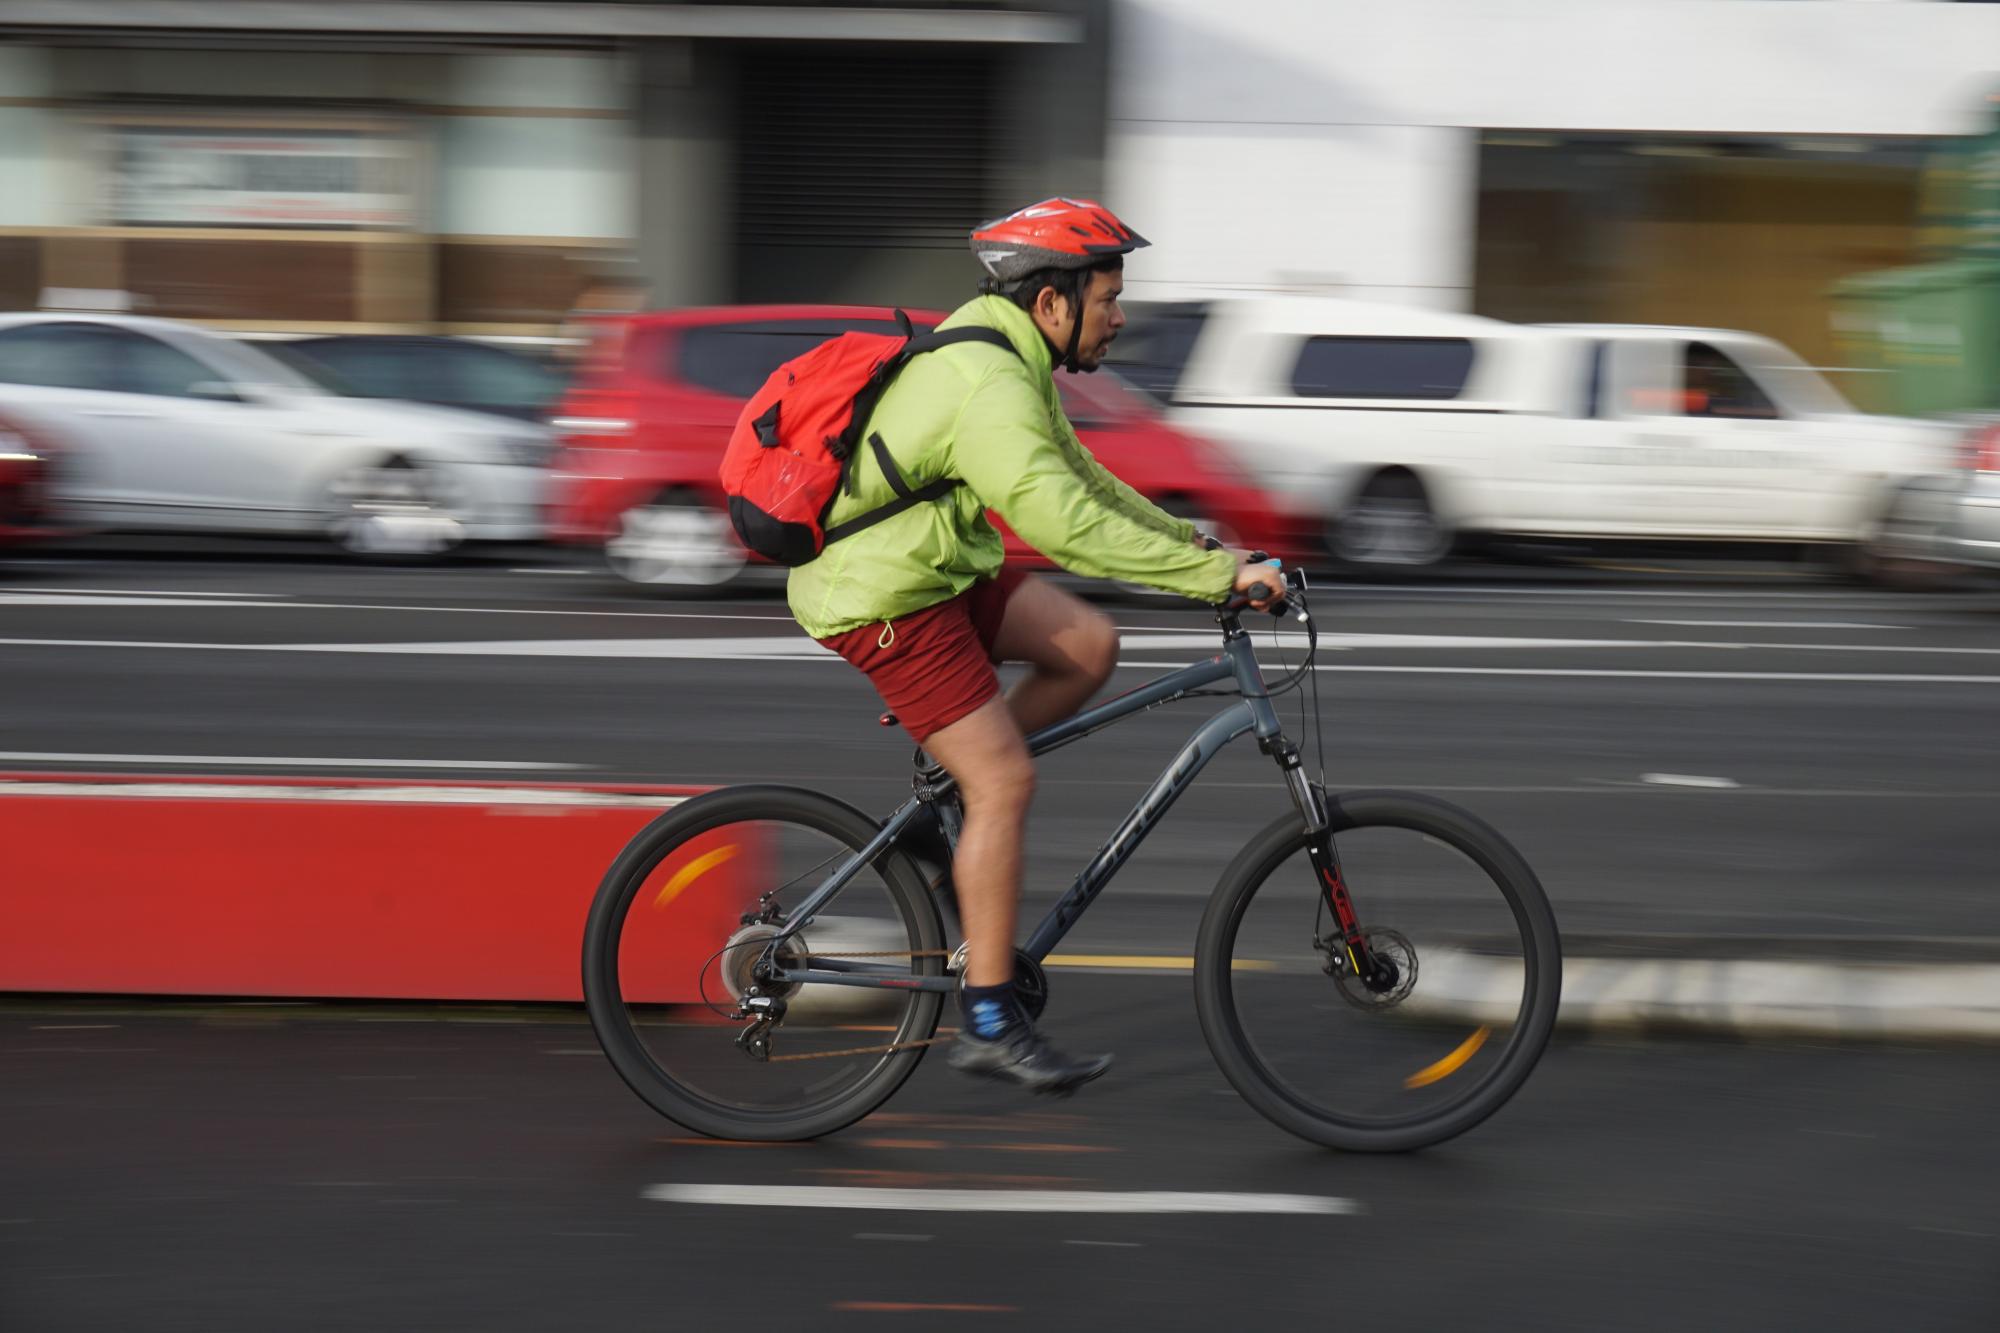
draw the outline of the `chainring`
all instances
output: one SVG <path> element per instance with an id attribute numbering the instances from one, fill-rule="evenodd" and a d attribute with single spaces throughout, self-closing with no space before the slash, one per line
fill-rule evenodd
<path id="1" fill-rule="evenodd" d="M 1016 997 L 1032 1022 L 1038 1020 L 1046 1007 L 1049 996 L 1049 985 L 1045 969 L 1037 962 L 1017 949 L 1013 981 Z M 961 978 L 961 986 L 967 960 L 967 946 L 961 943 L 951 956 L 947 970 Z"/>

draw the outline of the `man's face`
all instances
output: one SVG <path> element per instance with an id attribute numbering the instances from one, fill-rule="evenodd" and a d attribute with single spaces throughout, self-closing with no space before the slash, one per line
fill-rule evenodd
<path id="1" fill-rule="evenodd" d="M 1093 371 L 1101 366 L 1111 345 L 1126 322 L 1119 300 L 1123 290 L 1122 272 L 1092 272 L 1083 295 L 1083 332 L 1079 343 L 1077 360 L 1081 369 Z"/>

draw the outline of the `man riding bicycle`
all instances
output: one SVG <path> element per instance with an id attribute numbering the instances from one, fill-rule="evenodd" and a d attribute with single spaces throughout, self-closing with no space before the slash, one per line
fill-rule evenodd
<path id="1" fill-rule="evenodd" d="M 1106 209 L 1089 200 L 1052 198 L 974 229 L 969 246 L 986 272 L 980 295 L 946 317 L 939 330 L 981 327 L 1002 333 L 1013 351 L 971 340 L 915 357 L 888 388 L 865 425 L 862 438 L 880 437 L 907 490 L 950 478 L 961 482 L 932 503 L 916 505 L 840 541 L 789 575 L 788 604 L 804 630 L 864 672 L 908 732 L 957 782 L 965 820 L 951 867 L 968 951 L 961 991 L 964 1019 L 949 1061 L 958 1070 L 1046 1091 L 1065 1091 L 1104 1073 L 1111 1057 L 1064 1055 L 1039 1035 L 1013 990 L 1016 919 L 1022 879 L 1022 838 L 1036 777 L 1024 736 L 1074 713 L 1105 683 L 1117 662 L 1117 633 L 1109 618 L 1046 580 L 1003 567 L 1003 542 L 985 512 L 995 511 L 1027 542 L 1073 573 L 1138 583 L 1214 603 L 1273 580 L 1270 568 L 1221 549 L 1114 477 L 1085 450 L 1062 410 L 1052 371 L 1096 371 L 1125 321 L 1119 303 L 1124 255 L 1149 244 Z M 861 449 L 850 481 L 824 518 L 829 527 L 889 505 L 900 492 Z M 1024 662 L 1030 672 L 1002 698 L 994 666 Z"/>

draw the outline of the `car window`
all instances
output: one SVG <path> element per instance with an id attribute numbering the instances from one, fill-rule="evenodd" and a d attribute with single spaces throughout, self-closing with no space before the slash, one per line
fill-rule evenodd
<path id="1" fill-rule="evenodd" d="M 1375 398 L 1447 400 L 1460 396 L 1470 374 L 1474 353 L 1470 340 L 1455 338 L 1321 336 L 1308 338 L 1302 345 L 1290 379 L 1293 393 L 1306 398 Z"/>
<path id="2" fill-rule="evenodd" d="M 423 377 L 422 358 L 406 345 L 368 339 L 317 342 L 308 341 L 293 345 L 277 344 L 269 349 L 296 366 L 299 360 L 320 368 L 332 372 L 332 384 L 347 395 L 376 398 L 403 399 L 420 395 Z"/>
<path id="3" fill-rule="evenodd" d="M 447 348 L 452 400 L 461 403 L 522 410 L 543 409 L 553 404 L 563 390 L 561 380 L 553 371 L 526 357 L 488 347 L 471 344 Z"/>
<path id="4" fill-rule="evenodd" d="M 1065 415 L 1077 429 L 1107 428 L 1152 418 L 1158 410 L 1153 400 L 1108 366 L 1094 372 L 1080 373 L 1057 370 L 1054 377 Z"/>
<path id="5" fill-rule="evenodd" d="M 217 371 L 191 356 L 153 337 L 127 331 L 116 331 L 117 353 L 112 360 L 112 388 L 124 392 L 161 396 L 193 397 L 193 387 L 198 384 L 218 382 L 223 378 Z"/>
<path id="6" fill-rule="evenodd" d="M 1746 370 L 1724 352 L 1706 343 L 1689 343 L 1684 352 L 1683 385 L 1685 396 L 1685 414 L 1691 417 L 1741 419 L 1773 419 L 1781 415 L 1768 396 Z"/>
<path id="7" fill-rule="evenodd" d="M 23 326 L 0 331 L 0 382 L 70 389 L 101 390 L 113 388 L 116 331 L 97 325 L 52 323 Z"/>
<path id="8" fill-rule="evenodd" d="M 1127 308 L 1129 323 L 1114 342 L 1107 357 L 1127 380 L 1155 401 L 1164 403 L 1172 397 L 1210 310 L 1206 303 L 1176 302 L 1172 303 L 1128 303 Z"/>
<path id="9" fill-rule="evenodd" d="M 900 326 L 888 319 L 766 320 L 736 324 L 691 326 L 681 330 L 668 376 L 728 397 L 748 399 L 777 366 L 827 340 L 849 331 L 900 334 Z"/>
<path id="10" fill-rule="evenodd" d="M 1055 379 L 1063 415 L 1078 432 L 1097 428 L 1104 424 L 1102 411 L 1094 404 L 1087 391 L 1078 384 L 1068 372 L 1058 372 Z"/>

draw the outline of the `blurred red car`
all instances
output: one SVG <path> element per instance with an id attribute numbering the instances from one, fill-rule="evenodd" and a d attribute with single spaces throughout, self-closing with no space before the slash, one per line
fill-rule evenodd
<path id="1" fill-rule="evenodd" d="M 51 497 L 56 454 L 49 440 L 0 415 L 0 547 L 52 535 L 56 530 L 56 516 Z"/>
<path id="2" fill-rule="evenodd" d="M 555 461 L 549 529 L 554 540 L 604 547 L 608 564 L 622 579 L 668 591 L 694 591 L 727 585 L 755 560 L 736 541 L 725 514 L 716 469 L 742 405 L 778 364 L 847 331 L 898 332 L 891 310 L 824 306 L 719 307 L 600 320 L 597 338 L 553 422 L 564 444 Z M 1169 426 L 1144 397 L 1108 371 L 1093 376 L 1057 375 L 1066 413 L 1091 451 L 1110 471 L 1156 502 L 1226 540 L 1264 541 L 1274 525 L 1263 495 L 1242 482 L 1221 449 Z M 1009 559 L 1042 567 L 1050 562 L 1007 532 Z M 934 312 L 910 312 L 920 329 L 943 318 Z"/>

